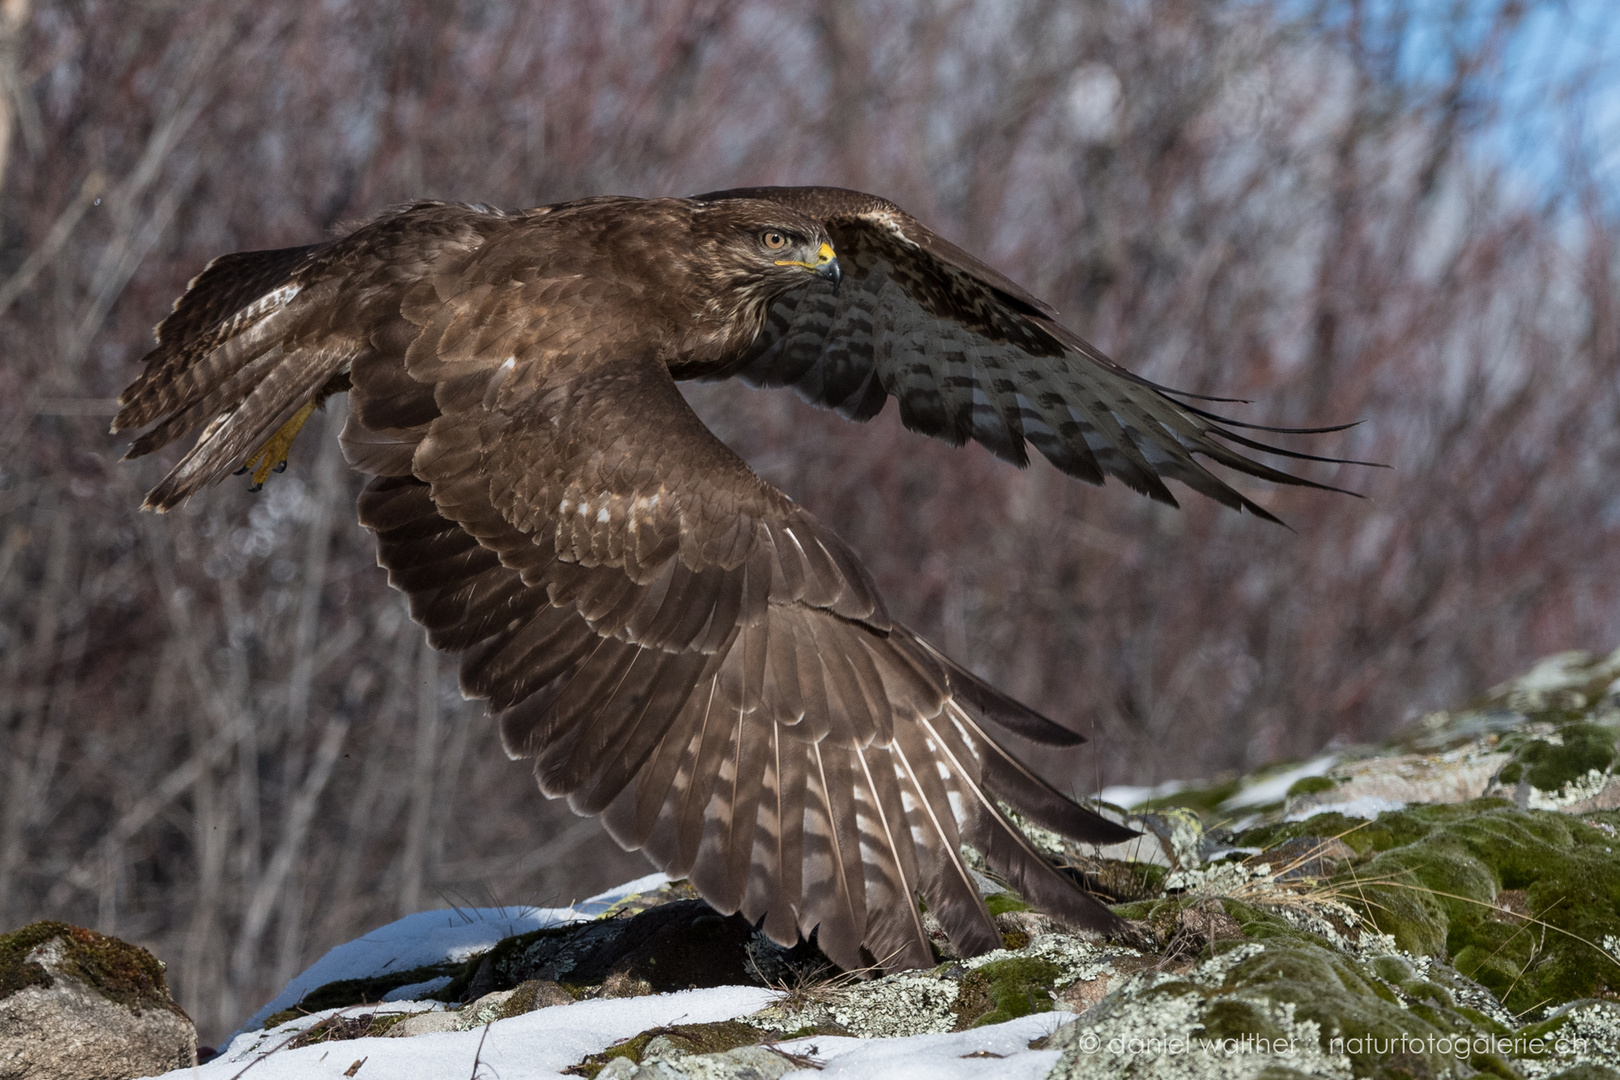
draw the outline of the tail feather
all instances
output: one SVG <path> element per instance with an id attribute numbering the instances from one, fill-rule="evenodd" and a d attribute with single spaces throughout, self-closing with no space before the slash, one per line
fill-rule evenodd
<path id="1" fill-rule="evenodd" d="M 240 464 L 306 404 L 348 387 L 342 373 L 364 345 L 361 341 L 332 333 L 319 314 L 332 306 L 338 286 L 321 278 L 318 257 L 326 245 L 232 254 L 215 259 L 191 284 L 156 330 L 158 345 L 146 358 L 143 374 L 120 396 L 121 409 L 111 425 L 114 432 L 156 423 L 132 444 L 127 457 L 145 456 L 201 426 L 203 434 L 179 463 L 147 496 L 145 508 L 165 511 Z"/>
<path id="2" fill-rule="evenodd" d="M 303 404 L 319 393 L 353 356 L 353 349 L 330 348 L 318 350 L 301 350 L 272 369 L 218 425 L 210 428 L 163 480 L 147 496 L 143 508 L 168 511 L 212 481 L 236 469 L 247 455 L 277 431 Z"/>
<path id="3" fill-rule="evenodd" d="M 136 439 L 124 456 L 125 461 L 139 458 L 160 449 L 239 404 L 266 373 L 284 358 L 280 346 L 273 346 L 247 361 L 217 385 L 192 399 L 191 403 L 168 414 L 158 424 Z"/>
<path id="4" fill-rule="evenodd" d="M 300 273 L 324 244 L 296 248 L 234 253 L 216 258 L 188 284 L 187 290 L 176 300 L 172 312 L 154 330 L 158 346 L 146 356 L 144 372 L 120 397 L 121 410 L 113 424 L 113 432 L 141 427 L 210 391 L 252 356 L 220 355 L 221 347 L 255 329 L 262 329 L 300 291 Z"/>

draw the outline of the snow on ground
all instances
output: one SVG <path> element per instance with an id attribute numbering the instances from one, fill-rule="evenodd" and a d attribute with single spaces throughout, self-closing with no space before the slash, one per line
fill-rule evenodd
<path id="1" fill-rule="evenodd" d="M 748 1016 L 777 1000 L 778 992 L 753 986 L 730 986 L 626 998 L 598 998 L 545 1008 L 464 1031 L 326 1041 L 290 1049 L 299 1034 L 334 1014 L 414 1012 L 444 1008 L 440 1003 L 406 999 L 432 993 L 435 981 L 398 988 L 388 1003 L 318 1011 L 266 1031 L 257 1027 L 263 1018 L 293 1005 L 310 990 L 336 980 L 362 978 L 465 958 L 510 935 L 596 917 L 626 896 L 656 888 L 669 879 L 657 873 L 564 908 L 517 907 L 428 912 L 406 917 L 329 951 L 273 999 L 208 1064 L 163 1074 L 167 1080 L 233 1080 L 245 1072 L 248 1080 L 438 1080 L 449 1077 L 489 1080 L 552 1080 L 586 1057 L 650 1029 L 679 1024 L 702 1024 Z M 1044 1012 L 1002 1024 L 949 1034 L 887 1039 L 812 1037 L 779 1044 L 782 1050 L 809 1058 L 819 1067 L 790 1073 L 793 1080 L 981 1080 L 1041 1080 L 1058 1060 L 1058 1051 L 1029 1050 L 1030 1041 L 1050 1034 L 1072 1014 Z"/>
<path id="2" fill-rule="evenodd" d="M 495 945 L 500 939 L 558 924 L 594 919 L 627 895 L 654 889 L 670 879 L 657 872 L 565 908 L 540 908 L 520 906 L 429 911 L 406 916 L 350 942 L 334 947 L 291 982 L 238 1029 L 238 1033 L 258 1029 L 267 1017 L 296 1005 L 308 991 L 335 981 L 370 977 L 450 961 L 458 962 Z M 402 994 L 412 990 L 424 997 L 445 984 L 402 987 L 388 998 L 403 1001 Z"/>
<path id="3" fill-rule="evenodd" d="M 421 1035 L 408 1038 L 367 1038 L 321 1043 L 296 1049 L 277 1049 L 306 1028 L 342 1009 L 318 1012 L 269 1032 L 251 1032 L 237 1037 L 221 1056 L 195 1069 L 181 1069 L 163 1075 L 166 1080 L 228 1080 L 247 1070 L 252 1080 L 330 1080 L 352 1075 L 362 1080 L 434 1080 L 475 1076 L 488 1080 L 553 1080 L 562 1076 L 561 1070 L 616 1043 L 657 1026 L 727 1020 L 759 1010 L 776 998 L 775 992 L 755 987 L 723 987 L 633 998 L 591 1000 L 546 1008 L 469 1031 Z M 1048 1035 L 1073 1016 L 1055 1011 L 956 1033 L 889 1039 L 813 1037 L 778 1044 L 781 1050 L 808 1057 L 821 1067 L 792 1072 L 783 1080 L 1041 1080 L 1058 1060 L 1058 1050 L 1028 1050 L 1029 1041 Z M 415 1011 L 420 1005 L 366 1007 L 368 1012 Z"/>
<path id="4" fill-rule="evenodd" d="M 1061 1057 L 1058 1050 L 1028 1050 L 1029 1041 L 1051 1034 L 1058 1026 L 1073 1019 L 1072 1013 L 1049 1012 L 1031 1015 L 1001 1024 L 952 1033 L 883 1039 L 813 1037 L 777 1044 L 785 1052 L 808 1056 L 822 1068 L 790 1072 L 783 1080 L 986 1080 L 1042 1080 Z"/>
<path id="5" fill-rule="evenodd" d="M 721 987 L 631 998 L 597 999 L 545 1008 L 468 1031 L 425 1034 L 407 1038 L 368 1038 L 324 1042 L 295 1049 L 276 1049 L 305 1028 L 338 1011 L 352 1016 L 361 1009 L 327 1010 L 268 1032 L 250 1032 L 237 1036 L 220 1056 L 195 1069 L 180 1069 L 163 1075 L 170 1080 L 231 1080 L 247 1067 L 250 1080 L 330 1080 L 351 1075 L 362 1080 L 440 1080 L 473 1077 L 475 1061 L 482 1080 L 552 1080 L 583 1058 L 648 1029 L 675 1024 L 723 1021 L 757 1011 L 777 998 L 776 992 L 756 987 Z M 410 1011 L 411 1005 L 363 1008 L 365 1012 Z M 364 1063 L 352 1073 L 347 1072 L 356 1062 Z"/>

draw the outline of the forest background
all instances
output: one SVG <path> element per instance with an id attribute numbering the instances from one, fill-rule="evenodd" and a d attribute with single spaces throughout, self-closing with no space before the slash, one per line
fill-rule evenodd
<path id="1" fill-rule="evenodd" d="M 1596 3 L 1495 0 L 839 0 L 230 2 L 0 0 L 0 929 L 45 916 L 90 925 L 153 947 L 206 1041 L 217 1039 L 324 949 L 403 913 L 436 906 L 566 902 L 643 872 L 597 826 L 541 799 L 389 591 L 351 508 L 360 482 L 342 464 L 329 411 L 259 496 L 229 482 L 162 519 L 136 510 L 167 461 L 118 465 L 124 442 L 105 433 L 113 402 L 184 283 L 220 252 L 301 244 L 418 196 L 523 207 L 594 193 L 675 194 L 753 183 L 832 183 L 883 193 L 1057 306 L 1069 324 L 1142 375 L 1185 390 L 1254 400 L 1239 417 L 1289 426 L 1362 421 L 1308 447 L 1388 463 L 1392 470 L 1312 468 L 1311 476 L 1365 492 L 1366 500 L 1238 483 L 1290 523 L 1292 532 L 1189 496 L 1182 511 L 1066 479 L 1038 460 L 1026 471 L 904 432 L 892 409 L 860 428 L 779 393 L 726 385 L 688 388 L 708 422 L 761 472 L 830 523 L 867 561 L 895 613 L 996 684 L 1091 738 L 1076 757 L 1042 760 L 1066 788 L 1213 775 L 1386 735 L 1429 709 L 1461 703 L 1545 653 L 1620 645 L 1620 331 L 1616 308 L 1616 36 Z"/>

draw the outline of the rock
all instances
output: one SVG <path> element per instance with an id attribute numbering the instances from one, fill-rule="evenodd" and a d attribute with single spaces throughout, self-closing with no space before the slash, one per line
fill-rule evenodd
<path id="1" fill-rule="evenodd" d="M 768 1033 L 748 1023 L 734 1020 L 705 1024 L 681 1025 L 648 1031 L 589 1058 L 565 1071 L 574 1075 L 623 1080 L 776 1080 L 787 1072 L 806 1067 L 809 1062 L 761 1045 Z"/>
<path id="2" fill-rule="evenodd" d="M 412 1014 L 394 1024 L 386 1033 L 390 1037 L 403 1037 L 451 1031 L 464 1031 L 554 1005 L 571 1004 L 577 999 L 558 983 L 530 979 L 511 989 L 492 991 L 457 1009 L 427 1011 Z"/>
<path id="3" fill-rule="evenodd" d="M 388 1037 L 408 1037 L 426 1034 L 433 1034 L 460 1030 L 459 1023 L 462 1018 L 458 1010 L 434 1010 L 410 1014 L 388 1031 Z"/>
<path id="4" fill-rule="evenodd" d="M 1300 790 L 1290 791 L 1284 810 L 1285 816 L 1298 819 L 1329 810 L 1360 805 L 1396 809 L 1408 804 L 1461 802 L 1481 796 L 1508 757 L 1488 742 L 1438 754 L 1414 754 L 1372 758 L 1340 764 L 1321 777 L 1322 785 L 1296 785 Z"/>
<path id="5" fill-rule="evenodd" d="M 512 1011 L 508 1011 L 509 1002 L 519 993 L 519 989 L 513 989 L 487 993 L 459 1010 L 457 1029 L 464 1030 L 490 1023 L 514 1015 L 519 1015 L 526 1010 L 519 1004 Z"/>
<path id="6" fill-rule="evenodd" d="M 538 931 L 503 941 L 480 961 L 469 990 L 478 995 L 532 980 L 565 984 L 583 992 L 581 996 L 622 997 L 725 985 L 762 985 L 796 981 L 798 972 L 831 967 L 812 944 L 786 950 L 764 938 L 741 916 L 721 916 L 702 900 L 676 900 L 651 907 L 629 917 L 609 917 L 588 923 Z"/>
<path id="7" fill-rule="evenodd" d="M 1178 807 L 1143 815 L 1131 822 L 1158 837 L 1171 869 L 1189 869 L 1203 865 L 1200 849 L 1204 836 L 1203 824 L 1197 813 L 1189 809 Z"/>
<path id="8" fill-rule="evenodd" d="M 191 1021 L 169 995 L 161 963 L 147 951 L 93 931 L 53 922 L 39 922 L 0 937 L 0 1077 L 4 1080 L 119 1080 L 150 1075 L 196 1064 L 196 1031 Z"/>
<path id="9" fill-rule="evenodd" d="M 654 1057 L 649 1051 L 638 1065 L 623 1057 L 614 1059 L 597 1074 L 597 1080 L 778 1080 L 787 1073 L 804 1067 L 802 1063 L 787 1055 L 763 1046 L 749 1046 L 713 1054 Z"/>

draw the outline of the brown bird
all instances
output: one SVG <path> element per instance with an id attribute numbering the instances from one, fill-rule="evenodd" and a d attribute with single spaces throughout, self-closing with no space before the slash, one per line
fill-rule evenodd
<path id="1" fill-rule="evenodd" d="M 1001 747 L 1006 733 L 1061 747 L 1083 739 L 993 689 L 891 618 L 860 560 L 828 527 L 755 474 L 704 426 L 679 393 L 675 380 L 738 377 L 755 386 L 793 386 L 806 400 L 863 421 L 895 397 L 906 426 L 960 445 L 970 438 L 1022 466 L 1028 442 L 1069 475 L 1098 484 L 1108 475 L 1171 505 L 1166 478 L 1268 519 L 1271 515 L 1208 471 L 1194 455 L 1273 482 L 1322 486 L 1253 461 L 1227 444 L 1264 450 L 1219 419 L 1117 366 L 1061 324 L 1048 306 L 879 197 L 830 188 L 752 188 L 679 199 L 592 198 L 519 212 L 427 202 L 386 214 L 326 244 L 216 258 L 175 302 L 112 430 L 152 425 L 127 455 L 143 456 L 202 426 L 201 437 L 144 503 L 165 511 L 233 469 L 262 485 L 313 410 L 335 392 L 352 394 L 341 445 L 351 465 L 372 477 L 359 500 L 360 521 L 377 534 L 380 561 L 437 648 L 460 654 L 463 693 L 488 701 L 511 757 L 532 759 L 540 790 L 602 820 L 614 838 L 785 945 L 809 934 L 843 968 L 932 965 L 919 897 L 966 956 L 1003 943 L 960 853 L 967 842 L 1037 907 L 1078 927 L 1108 932 L 1119 920 L 1052 867 L 1000 810 L 998 799 L 1039 824 L 1083 841 L 1108 843 L 1136 835 L 1065 797 Z"/>

